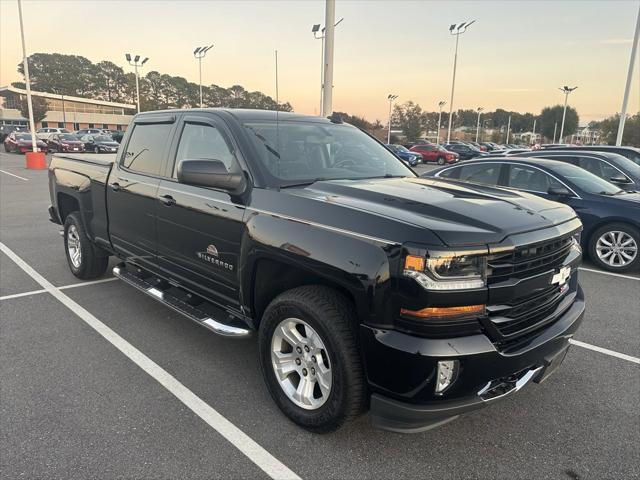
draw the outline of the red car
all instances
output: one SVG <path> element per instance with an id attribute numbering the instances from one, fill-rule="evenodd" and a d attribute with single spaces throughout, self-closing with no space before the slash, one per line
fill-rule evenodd
<path id="1" fill-rule="evenodd" d="M 444 165 L 446 163 L 455 163 L 459 161 L 459 156 L 457 153 L 451 152 L 436 144 L 418 144 L 410 148 L 410 151 L 420 153 L 423 158 L 423 163 L 435 162 L 440 165 Z"/>
<path id="2" fill-rule="evenodd" d="M 49 138 L 47 142 L 50 151 L 65 152 L 85 152 L 85 143 L 75 136 L 70 134 L 52 134 Z"/>
<path id="3" fill-rule="evenodd" d="M 24 153 L 32 150 L 32 139 L 30 133 L 14 132 L 8 135 L 4 142 L 4 147 L 6 152 Z M 48 152 L 48 145 L 42 140 L 37 140 L 36 143 L 38 149 L 42 152 Z"/>

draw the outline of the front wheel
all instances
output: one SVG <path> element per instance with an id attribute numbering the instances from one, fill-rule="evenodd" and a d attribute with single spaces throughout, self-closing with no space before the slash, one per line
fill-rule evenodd
<path id="1" fill-rule="evenodd" d="M 100 147 L 96 146 L 93 148 L 93 152 L 96 154 L 100 153 L 99 152 L 99 148 Z"/>
<path id="2" fill-rule="evenodd" d="M 437 162 L 438 165 L 444 165 L 445 161 L 445 158 L 443 157 L 438 157 Z"/>
<path id="3" fill-rule="evenodd" d="M 625 272 L 636 268 L 640 263 L 640 256 L 638 252 L 640 245 L 640 231 L 632 226 L 622 223 L 612 223 L 599 228 L 591 235 L 589 243 L 589 254 L 593 262 L 600 267 L 606 270 L 616 272 Z"/>
<path id="4" fill-rule="evenodd" d="M 107 253 L 98 247 L 87 237 L 82 221 L 78 212 L 73 212 L 66 217 L 64 225 L 64 242 L 66 255 L 69 266 L 73 274 L 77 277 L 83 279 L 93 279 L 102 276 L 107 270 L 109 258 Z"/>
<path id="5" fill-rule="evenodd" d="M 312 432 L 323 433 L 335 430 L 364 411 L 367 391 L 355 331 L 356 321 L 352 306 L 348 300 L 335 290 L 322 286 L 303 286 L 284 292 L 271 302 L 264 314 L 260 325 L 259 342 L 261 368 L 270 394 L 283 413 L 292 421 Z"/>

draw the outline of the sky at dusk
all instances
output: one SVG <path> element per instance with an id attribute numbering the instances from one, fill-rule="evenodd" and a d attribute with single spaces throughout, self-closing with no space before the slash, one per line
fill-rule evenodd
<path id="1" fill-rule="evenodd" d="M 334 73 L 334 109 L 385 121 L 388 111 L 387 94 L 398 94 L 400 102 L 413 100 L 429 111 L 437 110 L 438 100 L 449 100 L 455 38 L 448 34 L 449 24 L 473 19 L 477 20 L 460 39 L 455 108 L 503 109 L 538 113 L 545 106 L 562 103 L 563 95 L 557 88 L 563 85 L 580 87 L 570 96 L 570 104 L 580 112 L 581 124 L 615 114 L 620 109 L 639 1 L 416 1 L 336 0 L 336 19 L 345 18 L 336 29 Z M 198 82 L 197 62 L 191 54 L 196 46 L 214 43 L 203 64 L 203 83 L 227 87 L 237 84 L 275 96 L 274 50 L 278 49 L 280 101 L 289 101 L 297 113 L 319 113 L 321 41 L 314 39 L 310 29 L 314 23 L 324 23 L 324 0 L 278 1 L 155 1 L 151 0 L 105 1 L 23 0 L 27 51 L 83 55 L 94 62 L 109 60 L 131 71 L 124 58 L 126 52 L 151 57 L 141 74 L 154 70 Z M 16 0 L 0 0 L 0 86 L 21 79 L 15 68 L 22 58 Z M 637 60 L 629 107 L 630 113 L 640 110 L 640 64 Z"/>

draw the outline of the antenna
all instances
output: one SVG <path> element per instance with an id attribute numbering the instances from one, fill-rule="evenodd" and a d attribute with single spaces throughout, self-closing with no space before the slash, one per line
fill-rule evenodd
<path id="1" fill-rule="evenodd" d="M 276 149 L 280 154 L 279 131 L 279 97 L 278 74 L 278 52 L 276 48 L 275 53 L 275 85 L 276 107 Z M 279 156 L 276 164 L 277 168 L 277 175 L 279 178 L 279 168 L 280 158 Z"/>

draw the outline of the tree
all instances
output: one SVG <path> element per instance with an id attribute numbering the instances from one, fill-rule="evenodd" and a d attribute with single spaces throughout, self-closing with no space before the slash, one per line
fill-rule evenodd
<path id="1" fill-rule="evenodd" d="M 134 73 L 125 73 L 121 67 L 109 61 L 104 61 L 94 64 L 84 57 L 72 55 L 36 53 L 29 57 L 29 62 L 32 87 L 35 91 L 51 92 L 69 96 L 84 96 L 103 100 L 136 104 L 136 78 Z M 200 105 L 199 85 L 179 76 L 173 76 L 155 71 L 151 71 L 140 79 L 140 106 L 142 111 L 170 108 L 196 107 Z M 240 85 L 235 85 L 227 89 L 215 85 L 203 86 L 203 102 L 205 106 L 245 108 L 292 111 L 292 106 L 287 102 L 278 104 L 273 98 L 258 91 L 248 91 Z M 14 86 L 24 89 L 24 83 L 15 81 Z M 18 72 L 23 73 L 22 63 L 18 65 Z"/>
<path id="2" fill-rule="evenodd" d="M 36 96 L 32 96 L 32 101 L 33 115 L 34 123 L 38 123 L 44 119 L 48 110 L 48 106 L 45 98 Z M 20 112 L 23 117 L 29 119 L 29 112 L 27 99 L 26 95 L 21 99 L 20 106 Z"/>
<path id="3" fill-rule="evenodd" d="M 553 139 L 554 131 L 554 127 L 557 121 L 557 135 L 560 135 L 564 105 L 557 105 L 552 107 L 545 107 L 540 114 L 540 130 L 543 136 L 549 139 Z M 577 110 L 567 105 L 567 109 L 563 134 L 565 137 L 574 134 L 577 130 L 579 123 L 579 118 Z M 562 141 L 562 139 L 558 139 L 558 141 Z"/>
<path id="4" fill-rule="evenodd" d="M 620 117 L 618 113 L 617 115 L 609 117 L 599 122 L 590 122 L 589 128 L 600 131 L 601 142 L 607 144 L 614 145 L 616 140 Z M 634 115 L 627 118 L 625 122 L 625 126 L 623 134 L 622 143 L 624 145 L 640 147 L 640 111 Z"/>
<path id="5" fill-rule="evenodd" d="M 408 141 L 413 141 L 419 138 L 424 129 L 425 121 L 425 117 L 420 105 L 408 100 L 402 105 L 396 105 L 394 108 L 392 118 L 392 123 L 400 127 Z"/>

